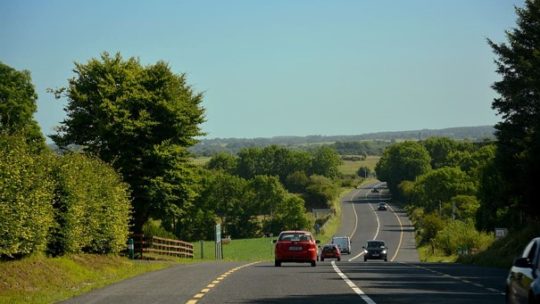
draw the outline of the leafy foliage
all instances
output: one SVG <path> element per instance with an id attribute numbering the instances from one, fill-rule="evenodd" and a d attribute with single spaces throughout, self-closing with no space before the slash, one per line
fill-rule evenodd
<path id="1" fill-rule="evenodd" d="M 539 50 L 540 40 L 540 1 L 526 0 L 524 8 L 516 8 L 518 27 L 506 32 L 508 43 L 495 44 L 492 40 L 487 40 L 497 56 L 497 71 L 503 78 L 493 84 L 492 88 L 500 94 L 493 100 L 492 107 L 501 115 L 503 120 L 496 125 L 497 148 L 496 165 L 492 170 L 500 170 L 500 173 L 495 173 L 506 186 L 496 191 L 498 195 L 489 197 L 495 200 L 494 206 L 508 206 L 508 219 L 515 225 L 521 225 L 526 217 L 536 220 L 540 217 L 540 205 L 537 192 L 537 182 L 540 178 L 540 54 Z M 485 217 L 497 220 L 497 213 L 501 208 L 493 208 L 489 210 L 484 210 Z M 518 213 L 524 211 L 523 215 Z"/>
<path id="2" fill-rule="evenodd" d="M 97 253 L 117 253 L 124 248 L 127 240 L 131 207 L 128 195 L 127 185 L 122 182 L 114 170 L 100 160 L 73 153 L 58 158 L 54 174 L 57 185 L 54 203 L 57 224 L 52 232 L 48 251 L 53 254 L 76 253 L 82 252 Z"/>
<path id="3" fill-rule="evenodd" d="M 50 173 L 52 156 L 46 153 L 40 154 L 35 154 L 32 146 L 28 145 L 25 137 L 17 136 L 0 135 L 0 256 L 16 257 L 44 250 L 47 244 L 48 232 L 54 223 L 53 208 L 51 203 L 53 198 L 54 183 Z"/>
<path id="4" fill-rule="evenodd" d="M 398 185 L 405 180 L 413 181 L 416 177 L 428 172 L 431 168 L 430 164 L 431 158 L 427 150 L 420 143 L 408 141 L 402 143 L 398 143 L 391 146 L 385 150 L 380 160 L 375 169 L 377 176 L 380 180 L 386 181 L 392 192 L 397 194 Z"/>
<path id="5" fill-rule="evenodd" d="M 18 71 L 0 62 L 0 133 L 9 135 L 20 134 L 33 146 L 38 149 L 44 149 L 45 145 L 45 140 L 38 125 L 33 116 L 37 109 L 36 101 L 37 95 L 31 80 L 30 72 L 25 70 L 23 71 Z"/>
<path id="6" fill-rule="evenodd" d="M 160 61 L 153 65 L 142 66 L 136 58 L 123 59 L 120 54 L 112 55 L 103 52 L 100 59 L 92 59 L 85 64 L 76 63 L 74 71 L 75 75 L 69 82 L 69 86 L 56 91 L 57 98 L 66 95 L 68 102 L 66 109 L 67 117 L 59 128 L 59 133 L 52 137 L 58 146 L 65 149 L 72 145 L 80 145 L 87 152 L 97 156 L 114 167 L 121 174 L 132 190 L 136 231 L 140 231 L 144 222 L 151 216 L 159 219 L 178 216 L 183 208 L 187 208 L 195 194 L 191 187 L 195 184 L 193 168 L 187 165 L 188 147 L 196 142 L 195 137 L 201 134 L 199 126 L 203 121 L 202 95 L 194 93 L 186 83 L 185 76 L 172 73 L 166 63 Z"/>

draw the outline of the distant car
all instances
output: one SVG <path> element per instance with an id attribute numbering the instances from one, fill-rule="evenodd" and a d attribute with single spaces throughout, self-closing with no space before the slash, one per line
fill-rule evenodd
<path id="1" fill-rule="evenodd" d="M 373 193 L 379 193 L 379 189 L 377 188 L 372 188 L 371 191 Z"/>
<path id="2" fill-rule="evenodd" d="M 506 281 L 506 303 L 540 303 L 540 236 L 531 241 L 525 248 L 521 256 L 515 259 Z"/>
<path id="3" fill-rule="evenodd" d="M 386 211 L 387 209 L 387 204 L 384 202 L 382 202 L 378 204 L 378 208 L 377 209 L 382 211 Z"/>
<path id="4" fill-rule="evenodd" d="M 341 253 L 339 247 L 335 244 L 328 244 L 324 245 L 321 251 L 320 257 L 320 261 L 324 261 L 325 258 L 336 258 L 338 262 L 339 261 L 341 260 Z"/>
<path id="5" fill-rule="evenodd" d="M 277 239 L 275 247 L 275 266 L 280 267 L 283 262 L 310 263 L 312 267 L 316 267 L 317 255 L 317 245 L 319 241 L 314 239 L 311 233 L 306 231 L 282 231 Z"/>
<path id="6" fill-rule="evenodd" d="M 350 237 L 346 236 L 336 236 L 332 238 L 332 244 L 336 244 L 340 250 L 341 253 L 345 253 L 350 254 L 351 252 L 351 244 Z"/>
<path id="7" fill-rule="evenodd" d="M 367 246 L 364 246 L 365 252 L 364 257 L 364 261 L 367 261 L 369 259 L 382 259 L 387 262 L 387 246 L 386 246 L 384 241 L 378 240 L 367 241 Z"/>

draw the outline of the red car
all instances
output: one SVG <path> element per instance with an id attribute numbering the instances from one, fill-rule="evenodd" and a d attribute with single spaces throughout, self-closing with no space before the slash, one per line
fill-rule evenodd
<path id="1" fill-rule="evenodd" d="M 321 251 L 320 258 L 321 261 L 324 261 L 325 258 L 336 258 L 338 262 L 339 261 L 341 260 L 341 253 L 338 246 L 335 244 L 325 244 Z"/>
<path id="2" fill-rule="evenodd" d="M 320 241 L 314 239 L 310 232 L 304 231 L 282 231 L 279 236 L 275 246 L 275 266 L 280 267 L 283 262 L 310 263 L 312 267 L 316 267 L 317 255 L 317 245 Z"/>

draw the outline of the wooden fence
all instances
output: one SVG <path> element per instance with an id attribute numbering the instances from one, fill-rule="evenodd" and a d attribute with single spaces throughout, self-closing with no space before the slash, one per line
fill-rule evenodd
<path id="1" fill-rule="evenodd" d="M 193 258 L 193 246 L 191 243 L 178 240 L 163 238 L 154 236 L 148 237 L 141 234 L 137 234 L 132 236 L 134 240 L 134 248 L 136 257 L 141 259 L 145 258 L 145 254 L 151 253 L 153 254 L 173 256 L 187 258 Z"/>

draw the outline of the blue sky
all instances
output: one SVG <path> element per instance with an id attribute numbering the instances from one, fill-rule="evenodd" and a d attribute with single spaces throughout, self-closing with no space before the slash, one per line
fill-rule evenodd
<path id="1" fill-rule="evenodd" d="M 166 60 L 174 72 L 187 74 L 188 81 L 196 91 L 203 92 L 207 122 L 201 126 L 207 138 L 226 137 L 264 137 L 290 135 L 349 135 L 383 131 L 393 131 L 495 124 L 499 119 L 490 106 L 495 93 L 489 86 L 500 77 L 495 73 L 494 56 L 485 38 L 500 42 L 505 41 L 504 31 L 516 26 L 514 6 L 522 6 L 524 1 L 496 0 L 318 1 L 314 0 L 238 1 L 66 1 L 0 0 L 0 61 L 17 69 L 30 69 L 39 98 L 36 118 L 45 134 L 52 134 L 64 117 L 64 102 L 55 100 L 45 89 L 66 86 L 75 62 L 83 63 L 105 51 L 112 53 L 119 52 L 125 57 L 138 57 L 144 65 Z"/>

